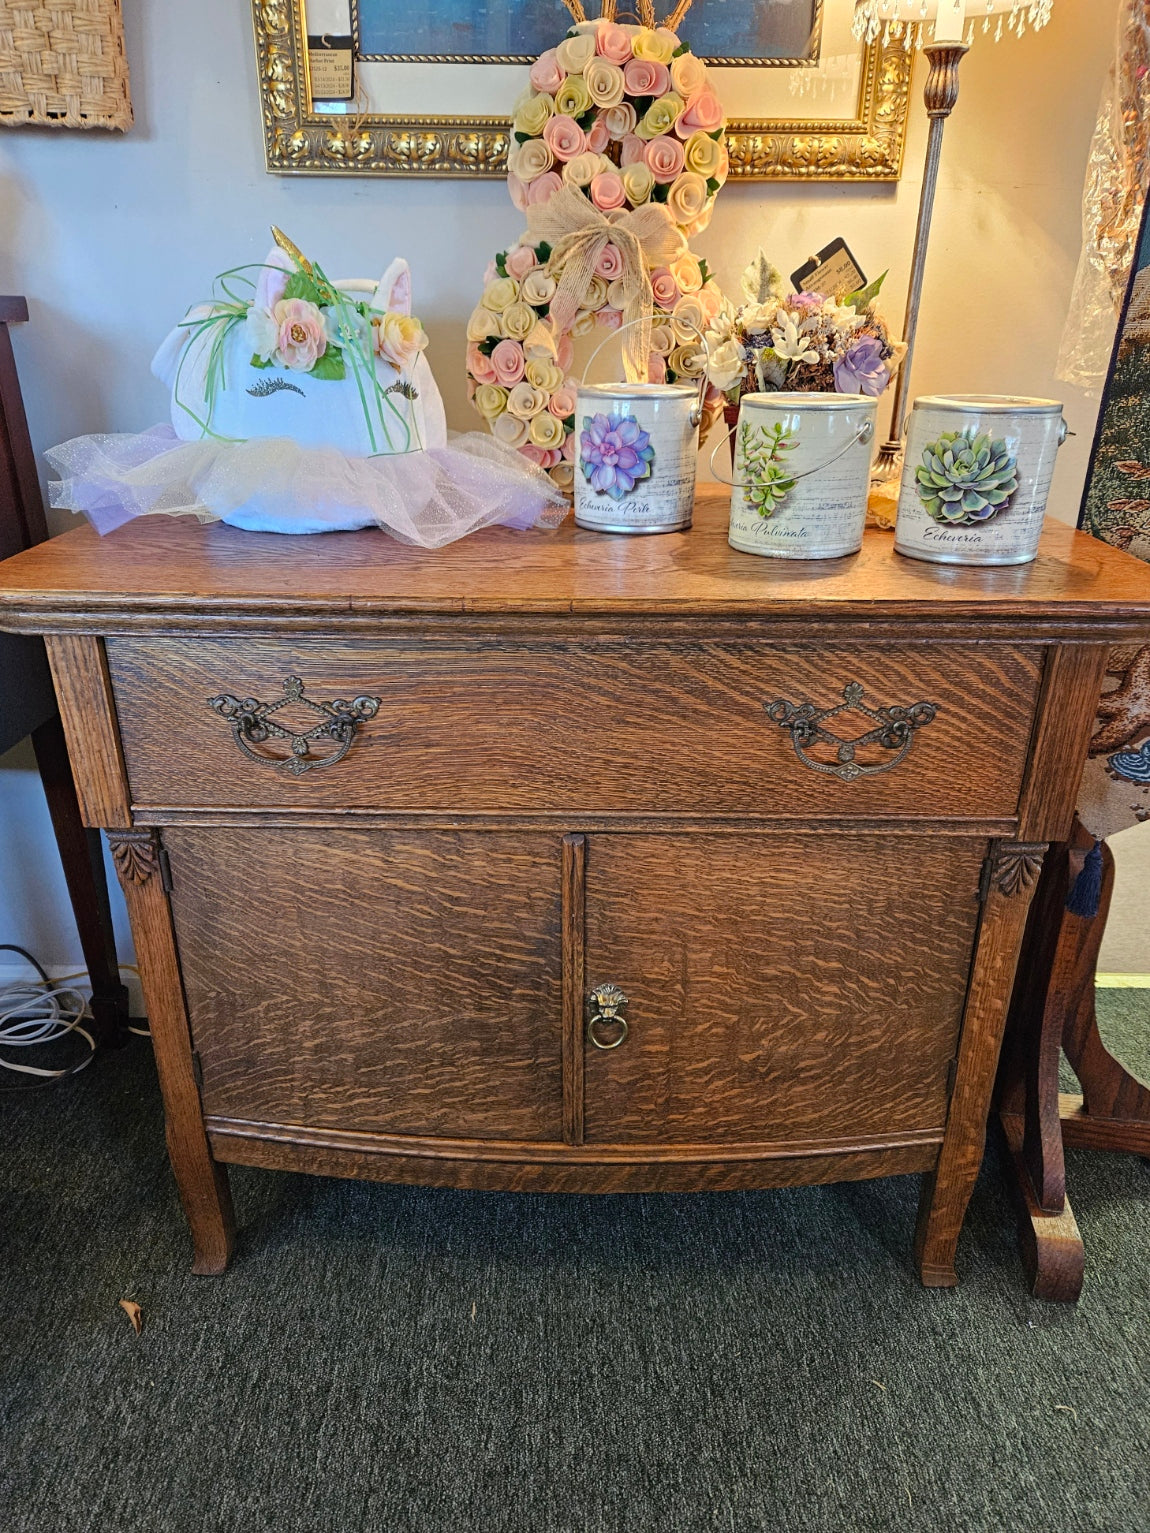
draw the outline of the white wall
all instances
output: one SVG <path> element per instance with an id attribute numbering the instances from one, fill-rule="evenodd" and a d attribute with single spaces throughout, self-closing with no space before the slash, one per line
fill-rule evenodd
<path id="1" fill-rule="evenodd" d="M 248 4 L 240 0 L 123 0 L 137 126 L 125 137 L 0 129 L 0 291 L 27 294 L 33 321 L 15 337 L 32 433 L 38 450 L 84 432 L 139 429 L 165 417 L 165 396 L 147 370 L 153 348 L 189 303 L 205 295 L 213 273 L 265 254 L 270 223 L 279 224 L 336 275 L 374 276 L 394 253 L 406 254 L 416 271 L 417 297 L 452 426 L 471 427 L 462 380 L 463 328 L 488 257 L 522 230 L 501 182 L 271 177 L 263 169 Z M 1029 393 L 1064 398 L 1075 437 L 1064 450 L 1054 493 L 1055 514 L 1074 520 L 1097 402 L 1054 382 L 1053 367 L 1078 251 L 1081 189 L 1088 142 L 1114 39 L 1116 0 L 1059 0 L 1045 32 L 996 46 L 980 36 L 962 67 L 961 99 L 947 132 L 913 388 Z M 785 271 L 840 233 L 872 274 L 890 265 L 887 314 L 901 318 L 926 131 L 918 72 L 904 178 L 896 187 L 731 185 L 722 192 L 711 229 L 696 243 L 729 290 L 760 242 Z M 50 851 L 49 828 L 26 752 L 0 759 L 0 941 L 20 941 L 52 963 L 74 963 L 77 948 Z"/>

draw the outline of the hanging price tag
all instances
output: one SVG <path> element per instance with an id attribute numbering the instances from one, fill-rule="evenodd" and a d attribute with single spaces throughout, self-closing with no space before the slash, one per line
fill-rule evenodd
<path id="1" fill-rule="evenodd" d="M 866 286 L 866 276 L 841 237 L 833 241 L 792 274 L 791 280 L 798 291 L 812 292 L 829 297 L 842 296 L 859 291 Z"/>
<path id="2" fill-rule="evenodd" d="M 312 101 L 348 101 L 354 96 L 354 63 L 353 40 L 350 35 L 337 36 L 325 33 L 320 36 L 308 35 L 308 71 Z"/>

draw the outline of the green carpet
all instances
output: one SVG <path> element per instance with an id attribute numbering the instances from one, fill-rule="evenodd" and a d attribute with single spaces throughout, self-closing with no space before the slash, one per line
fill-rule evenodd
<path id="1" fill-rule="evenodd" d="M 138 1041 L 61 1089 L 0 1103 L 0 1268 L 6 1285 L 0 1358 L 0 1527 L 7 1533 L 700 1533 L 876 1533 L 883 1529 L 1130 1533 L 1150 1531 L 1150 1169 L 1132 1156 L 1071 1154 L 1073 1201 L 1088 1244 L 1087 1290 L 1077 1310 L 1030 1300 L 1015 1253 L 1013 1221 L 994 1163 L 983 1170 L 961 1247 L 959 1290 L 921 1290 L 909 1264 L 917 1178 L 760 1194 L 583 1198 L 400 1189 L 242 1170 L 232 1176 L 242 1233 L 234 1268 L 221 1280 L 190 1275 L 189 1246 L 166 1161 L 149 1045 Z M 1144 1073 L 1150 1062 L 1150 992 L 1104 993 L 1106 1033 Z M 126 1295 L 143 1305 L 144 1333 L 136 1337 L 117 1301 Z"/>

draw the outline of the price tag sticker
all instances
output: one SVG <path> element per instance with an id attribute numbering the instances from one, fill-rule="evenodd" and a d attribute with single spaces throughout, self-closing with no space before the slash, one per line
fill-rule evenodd
<path id="1" fill-rule="evenodd" d="M 865 274 L 842 238 L 838 238 L 825 247 L 792 274 L 791 280 L 798 291 L 815 293 L 828 297 L 842 297 L 860 290 L 868 284 Z"/>
<path id="2" fill-rule="evenodd" d="M 354 95 L 354 63 L 353 40 L 350 35 L 339 36 L 326 33 L 319 36 L 308 35 L 308 70 L 311 98 L 315 101 L 349 101 Z"/>

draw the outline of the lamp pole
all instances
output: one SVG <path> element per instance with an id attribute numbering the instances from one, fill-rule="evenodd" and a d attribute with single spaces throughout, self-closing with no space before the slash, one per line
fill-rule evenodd
<path id="1" fill-rule="evenodd" d="M 901 471 L 902 433 L 917 327 L 923 275 L 925 266 L 945 123 L 956 103 L 959 89 L 958 66 L 970 46 L 967 42 L 959 40 L 928 42 L 923 49 L 930 62 L 930 69 L 924 89 L 924 100 L 930 122 L 923 180 L 920 199 L 903 336 L 907 350 L 895 380 L 889 436 L 879 449 L 873 476 L 878 481 L 895 479 Z"/>

